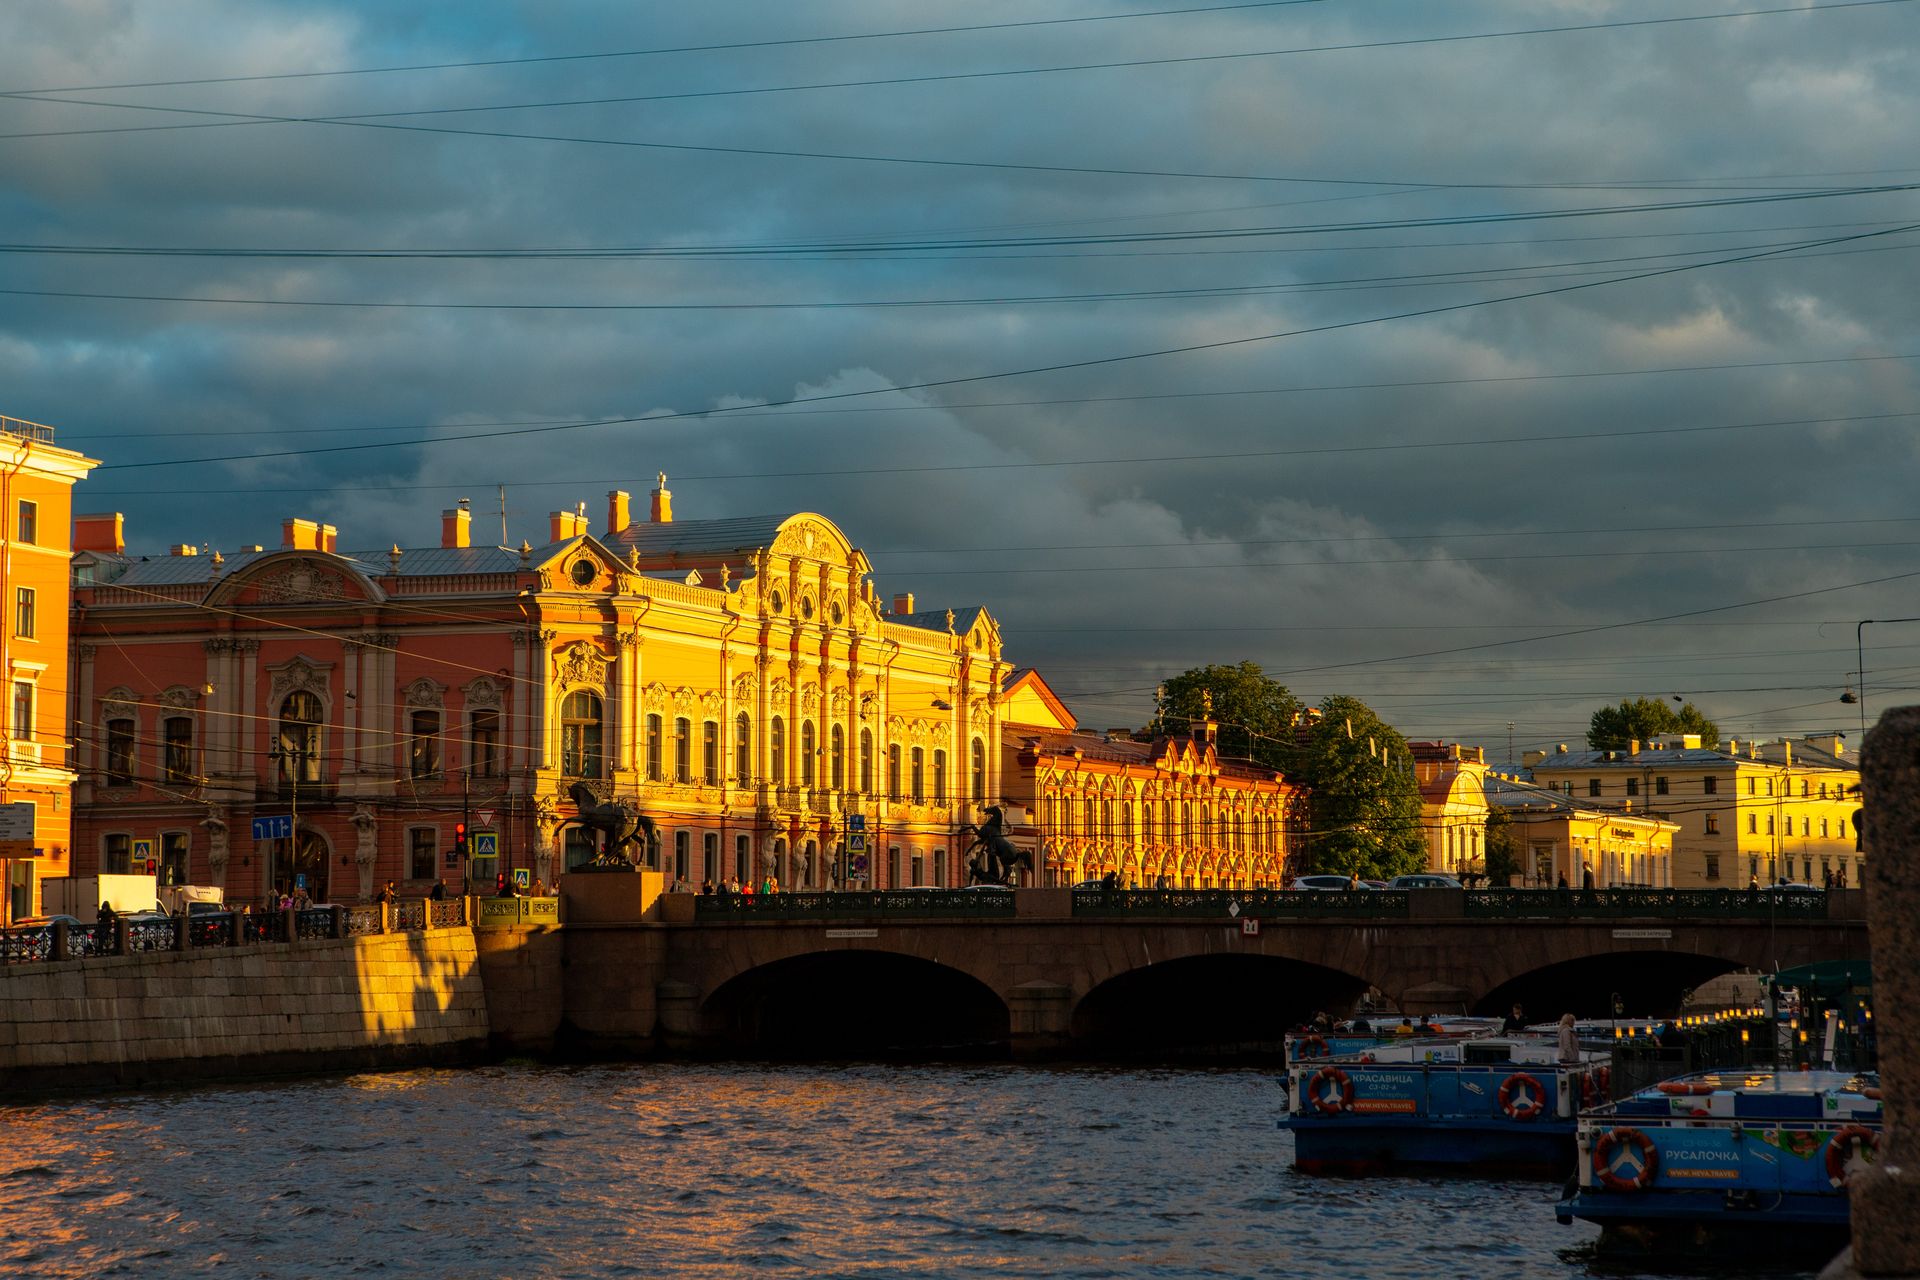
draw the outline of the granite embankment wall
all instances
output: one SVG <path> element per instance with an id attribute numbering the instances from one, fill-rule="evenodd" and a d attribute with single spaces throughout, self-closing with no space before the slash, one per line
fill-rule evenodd
<path id="1" fill-rule="evenodd" d="M 489 1047 L 488 1004 L 473 930 L 465 927 L 328 940 L 144 954 L 14 966 L 0 970 L 0 1093 L 138 1085 L 269 1074 L 459 1062 L 484 1056 Z"/>

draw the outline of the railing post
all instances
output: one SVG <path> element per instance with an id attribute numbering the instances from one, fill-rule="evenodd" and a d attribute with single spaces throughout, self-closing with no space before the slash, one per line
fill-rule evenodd
<path id="1" fill-rule="evenodd" d="M 379 915 L 379 928 L 378 932 L 384 935 L 392 931 L 392 903 L 382 900 L 378 905 Z"/>
<path id="2" fill-rule="evenodd" d="M 347 908 L 337 904 L 331 907 L 332 917 L 331 937 L 337 940 L 348 937 L 347 924 Z"/>
<path id="3" fill-rule="evenodd" d="M 283 941 L 290 946 L 297 944 L 297 914 L 294 908 L 288 907 L 281 911 L 281 926 L 283 930 Z"/>
<path id="4" fill-rule="evenodd" d="M 64 920 L 54 921 L 49 961 L 63 961 L 69 958 L 69 924 Z"/>
<path id="5" fill-rule="evenodd" d="M 130 925 L 125 918 L 118 918 L 115 922 L 113 944 L 113 954 L 120 956 L 127 956 L 131 954 Z"/>
<path id="6" fill-rule="evenodd" d="M 173 950 L 183 953 L 189 949 L 190 942 L 188 932 L 189 916 L 184 913 L 173 918 L 174 941 Z"/>

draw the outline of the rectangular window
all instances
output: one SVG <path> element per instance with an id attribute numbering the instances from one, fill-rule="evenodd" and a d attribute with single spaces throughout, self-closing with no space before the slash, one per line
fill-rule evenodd
<path id="1" fill-rule="evenodd" d="M 1588 781 L 1588 793 L 1589 797 L 1598 797 L 1602 795 L 1602 786 L 1601 779 L 1597 778 L 1590 778 Z"/>
<path id="2" fill-rule="evenodd" d="M 917 746 L 911 749 L 910 763 L 911 773 L 911 798 L 916 803 L 925 803 L 925 749 Z"/>
<path id="3" fill-rule="evenodd" d="M 911 887 L 922 887 L 925 882 L 925 856 L 916 848 L 911 855 Z"/>
<path id="4" fill-rule="evenodd" d="M 896 888 L 903 887 L 902 874 L 902 851 L 900 846 L 894 845 L 889 847 L 889 888 Z"/>
<path id="5" fill-rule="evenodd" d="M 1748 781 L 1747 795 L 1752 796 L 1757 795 L 1757 779 L 1749 776 Z"/>
<path id="6" fill-rule="evenodd" d="M 410 719 L 410 777 L 425 778 L 439 775 L 440 769 L 438 736 L 440 729 L 440 714 L 432 711 L 414 711 Z"/>
<path id="7" fill-rule="evenodd" d="M 37 545 L 37 502 L 20 499 L 17 511 L 17 541 L 31 545 Z"/>
<path id="8" fill-rule="evenodd" d="M 690 878 L 691 844 L 691 832 L 681 828 L 674 833 L 674 874 L 677 881 L 684 883 Z"/>
<path id="9" fill-rule="evenodd" d="M 1705 815 L 1705 835 L 1719 835 L 1719 814 L 1709 813 Z"/>
<path id="10" fill-rule="evenodd" d="M 946 850 L 942 848 L 936 848 L 933 852 L 932 858 L 933 866 L 933 886 L 942 888 L 946 887 Z"/>
<path id="11" fill-rule="evenodd" d="M 1706 776 L 1703 780 L 1703 794 L 1717 794 L 1717 778 L 1713 776 Z"/>
<path id="12" fill-rule="evenodd" d="M 500 713 L 496 708 L 475 709 L 470 716 L 470 753 L 472 769 L 474 777 L 491 778 L 498 776 L 500 771 Z"/>
<path id="13" fill-rule="evenodd" d="M 896 743 L 889 746 L 887 752 L 887 784 L 889 797 L 894 800 L 902 799 L 901 780 L 901 747 Z"/>
<path id="14" fill-rule="evenodd" d="M 1801 820 L 1801 836 L 1806 837 L 1810 835 L 1810 819 L 1803 817 Z"/>
<path id="15" fill-rule="evenodd" d="M 751 841 L 748 835 L 737 835 L 735 839 L 735 857 L 734 878 L 743 885 L 749 882 L 751 877 Z"/>
<path id="16" fill-rule="evenodd" d="M 1705 879 L 1712 881 L 1720 879 L 1719 855 L 1709 854 L 1705 858 Z"/>
<path id="17" fill-rule="evenodd" d="M 109 785 L 126 785 L 132 782 L 135 763 L 134 720 L 127 718 L 119 718 L 106 722 L 106 780 Z"/>
<path id="18" fill-rule="evenodd" d="M 182 716 L 170 717 L 163 722 L 166 778 L 172 782 L 189 782 L 193 776 L 193 724 L 190 718 Z"/>
<path id="19" fill-rule="evenodd" d="M 34 638 L 36 634 L 35 607 L 35 589 L 20 586 L 16 591 L 16 604 L 15 635 L 21 638 Z"/>
<path id="20" fill-rule="evenodd" d="M 682 717 L 675 719 L 674 738 L 674 778 L 677 783 L 686 784 L 691 781 L 691 728 L 689 719 Z"/>
<path id="21" fill-rule="evenodd" d="M 124 833 L 113 833 L 106 836 L 104 842 L 102 868 L 105 874 L 130 874 L 131 837 Z"/>
<path id="22" fill-rule="evenodd" d="M 703 881 L 710 884 L 720 879 L 720 838 L 717 832 L 708 832 L 703 835 L 702 871 Z"/>
<path id="23" fill-rule="evenodd" d="M 1822 817 L 1820 825 L 1820 833 L 1822 838 L 1827 838 L 1829 835 L 1829 819 Z"/>
<path id="24" fill-rule="evenodd" d="M 1669 783 L 1669 779 L 1663 775 L 1655 778 L 1655 794 L 1660 795 L 1666 795 L 1670 794 Z"/>
<path id="25" fill-rule="evenodd" d="M 1775 834 L 1775 815 L 1769 814 L 1766 821 L 1766 833 L 1770 835 Z"/>
<path id="26" fill-rule="evenodd" d="M 160 857 L 157 872 L 159 886 L 188 884 L 189 835 L 185 831 L 162 832 L 160 839 Z"/>
<path id="27" fill-rule="evenodd" d="M 1747 831 L 1751 834 L 1757 834 L 1757 815 L 1750 812 L 1748 815 Z"/>
<path id="28" fill-rule="evenodd" d="M 13 687 L 12 728 L 11 736 L 16 740 L 31 741 L 34 737 L 34 684 L 30 681 L 15 681 Z"/>
<path id="29" fill-rule="evenodd" d="M 1627 796 L 1635 796 L 1639 795 L 1639 780 L 1634 778 L 1627 778 L 1625 786 Z"/>
<path id="30" fill-rule="evenodd" d="M 750 785 L 752 777 L 751 740 L 751 725 L 749 717 L 745 712 L 740 712 L 735 721 L 735 783 L 742 787 Z"/>
<path id="31" fill-rule="evenodd" d="M 409 830 L 408 878 L 412 880 L 430 880 L 438 878 L 438 830 L 432 827 L 414 827 Z"/>
<path id="32" fill-rule="evenodd" d="M 662 717 L 657 714 L 649 714 L 646 720 L 646 777 L 648 781 L 658 782 L 663 780 L 662 759 Z"/>
<path id="33" fill-rule="evenodd" d="M 702 779 L 707 786 L 717 786 L 719 782 L 719 756 L 720 744 L 718 723 L 713 721 L 704 721 L 703 726 L 702 749 Z M 717 854 L 715 874 L 717 878 Z"/>
<path id="34" fill-rule="evenodd" d="M 932 795 L 935 804 L 944 804 L 946 800 L 946 751 L 937 748 L 933 754 Z"/>

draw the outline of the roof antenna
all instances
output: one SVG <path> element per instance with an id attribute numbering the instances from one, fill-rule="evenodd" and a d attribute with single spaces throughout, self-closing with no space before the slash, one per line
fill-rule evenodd
<path id="1" fill-rule="evenodd" d="M 501 547 L 508 547 L 507 520 L 506 489 L 505 484 L 499 484 L 498 489 L 499 512 L 501 524 Z"/>

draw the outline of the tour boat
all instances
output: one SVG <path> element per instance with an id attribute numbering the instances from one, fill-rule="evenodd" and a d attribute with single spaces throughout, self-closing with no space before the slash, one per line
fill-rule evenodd
<path id="1" fill-rule="evenodd" d="M 1363 1174 L 1417 1168 L 1443 1168 L 1476 1175 L 1564 1177 L 1574 1159 L 1573 1129 L 1578 1111 L 1606 1100 L 1608 1053 L 1582 1047 L 1578 1064 L 1557 1061 L 1557 1038 L 1543 1035 L 1483 1035 L 1470 1038 L 1404 1039 L 1351 1053 L 1299 1060 L 1290 1067 L 1290 1113 L 1279 1123 L 1295 1137 L 1294 1167 L 1308 1173 Z"/>
<path id="2" fill-rule="evenodd" d="M 1827 1070 L 1761 1069 L 1692 1073 L 1668 1080 L 1580 1116 L 1577 1126 L 1578 1188 L 1555 1208 L 1560 1223 L 1581 1219 L 1601 1225 L 1600 1252 L 1617 1255 L 1727 1258 L 1736 1255 L 1824 1260 L 1847 1243 L 1849 1216 L 1846 1184 L 1853 1171 L 1876 1158 L 1883 1122 L 1878 1074 Z"/>

